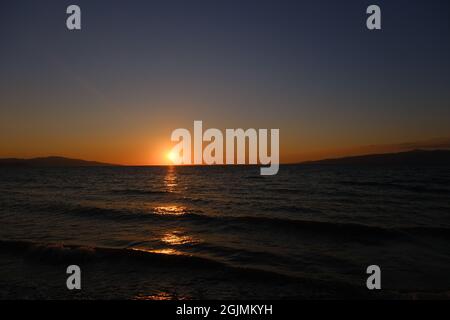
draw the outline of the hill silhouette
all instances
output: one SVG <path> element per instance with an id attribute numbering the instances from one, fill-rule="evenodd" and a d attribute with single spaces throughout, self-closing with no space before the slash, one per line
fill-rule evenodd
<path id="1" fill-rule="evenodd" d="M 42 157 L 29 159 L 9 158 L 4 159 L 0 159 L 0 166 L 30 167 L 83 167 L 106 166 L 114 166 L 114 164 L 105 163 L 93 161 L 88 161 L 84 160 L 67 158 L 63 157 L 52 156 L 50 157 Z"/>
<path id="2" fill-rule="evenodd" d="M 414 150 L 410 151 L 396 153 L 375 154 L 337 158 L 303 162 L 302 164 L 345 165 L 403 165 L 414 166 L 418 165 L 423 166 L 423 165 L 430 166 L 450 166 L 450 150 Z"/>

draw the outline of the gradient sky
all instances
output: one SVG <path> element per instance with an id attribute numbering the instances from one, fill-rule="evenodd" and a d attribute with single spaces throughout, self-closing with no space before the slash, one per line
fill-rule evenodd
<path id="1" fill-rule="evenodd" d="M 1 0 L 0 8 L 0 157 L 28 157 L 56 155 L 125 164 L 157 164 L 166 162 L 165 155 L 170 148 L 170 132 L 179 127 L 191 128 L 194 120 L 203 120 L 205 127 L 226 128 L 280 128 L 281 160 L 287 162 L 330 156 L 342 152 L 349 154 L 369 145 L 395 146 L 405 142 L 440 141 L 450 136 L 450 4 L 448 0 L 414 1 L 399 0 L 379 1 L 263 1 L 259 0 L 183 1 L 29 0 Z M 382 31 L 371 32 L 365 28 L 366 7 L 377 3 L 382 9 Z M 77 3 L 82 9 L 82 31 L 71 32 L 66 29 L 66 6 Z"/>

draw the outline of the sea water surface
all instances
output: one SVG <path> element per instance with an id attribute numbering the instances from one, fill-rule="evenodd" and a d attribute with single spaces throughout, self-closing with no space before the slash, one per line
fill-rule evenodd
<path id="1" fill-rule="evenodd" d="M 393 298 L 450 297 L 450 172 L 449 168 L 429 167 L 416 168 L 363 166 L 355 167 L 324 165 L 282 165 L 277 176 L 261 177 L 257 166 L 171 167 L 90 167 L 68 168 L 0 168 L 0 298 L 120 298 L 153 299 L 350 298 Z M 67 290 L 65 268 L 70 264 L 78 264 L 83 272 L 83 289 L 75 293 Z M 366 289 L 366 267 L 377 264 L 382 269 L 382 290 L 375 294 Z"/>

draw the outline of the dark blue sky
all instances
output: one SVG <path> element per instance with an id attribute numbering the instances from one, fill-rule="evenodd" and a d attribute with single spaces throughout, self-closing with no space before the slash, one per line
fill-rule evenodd
<path id="1" fill-rule="evenodd" d="M 95 0 L 49 1 L 2 0 L 0 6 L 0 135 L 0 156 L 29 156 L 53 153 L 129 163 L 144 163 L 149 153 L 169 139 L 171 130 L 192 125 L 193 120 L 204 120 L 208 127 L 235 127 L 280 128 L 285 160 L 310 152 L 375 144 L 391 144 L 450 136 L 450 5 L 448 1 L 243 1 L 117 1 Z M 77 3 L 82 9 L 82 31 L 70 32 L 65 28 L 66 6 Z M 378 4 L 382 10 L 382 31 L 367 31 L 365 10 L 369 4 Z M 151 158 L 150 163 L 158 162 L 157 158 Z"/>

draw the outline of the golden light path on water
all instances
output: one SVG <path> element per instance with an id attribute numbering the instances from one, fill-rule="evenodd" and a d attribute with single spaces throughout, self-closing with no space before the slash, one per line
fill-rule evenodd
<path id="1" fill-rule="evenodd" d="M 183 215 L 187 213 L 187 207 L 180 205 L 168 204 L 157 206 L 152 208 L 154 213 L 160 215 Z M 164 177 L 164 185 L 167 192 L 173 193 L 177 192 L 178 184 L 176 170 L 175 166 L 169 166 L 166 173 Z"/>
<path id="2" fill-rule="evenodd" d="M 153 210 L 155 214 L 164 215 L 182 215 L 186 214 L 186 207 L 177 205 L 169 205 L 165 206 L 162 206 L 154 207 Z"/>
<path id="3" fill-rule="evenodd" d="M 161 235 L 160 240 L 163 243 L 170 246 L 179 246 L 189 244 L 198 243 L 199 241 L 188 235 L 184 234 L 182 230 L 173 230 L 171 231 L 165 232 Z M 152 208 L 153 213 L 159 215 L 166 215 L 179 216 L 187 214 L 187 207 L 185 206 L 173 204 L 169 204 L 165 205 L 160 205 Z M 169 192 L 175 192 L 178 185 L 176 171 L 175 167 L 167 167 L 167 172 L 164 178 L 164 185 Z M 129 248 L 135 251 L 152 253 L 170 255 L 187 255 L 173 247 L 165 248 L 141 248 Z"/>
<path id="4" fill-rule="evenodd" d="M 159 292 L 159 293 L 152 295 L 141 295 L 143 294 L 138 295 L 133 299 L 137 300 L 154 300 L 158 301 L 169 300 L 174 300 L 174 297 L 170 294 L 166 292 Z"/>
<path id="5" fill-rule="evenodd" d="M 173 246 L 179 246 L 187 244 L 192 244 L 200 242 L 189 235 L 183 235 L 181 231 L 175 230 L 163 234 L 160 239 L 160 241 L 168 245 Z M 142 248 L 136 247 L 138 248 L 131 248 L 131 250 L 143 252 L 171 255 L 188 255 L 180 251 L 175 248 L 170 247 L 168 248 Z"/>
<path id="6" fill-rule="evenodd" d="M 189 299 L 189 297 L 185 297 L 180 295 L 175 292 L 171 293 L 163 291 L 161 291 L 151 295 L 140 294 L 134 297 L 135 300 L 153 300 L 157 301 L 172 300 L 185 300 Z"/>
<path id="7" fill-rule="evenodd" d="M 176 172 L 176 168 L 174 166 L 170 166 L 168 167 L 167 168 L 167 172 L 164 178 L 164 183 L 165 187 L 168 192 L 176 192 L 176 189 L 178 185 Z"/>
<path id="8" fill-rule="evenodd" d="M 174 232 L 165 233 L 161 239 L 162 242 L 172 245 L 176 245 L 191 244 L 198 242 L 198 241 L 187 235 L 182 235 L 180 231 L 172 231 Z"/>
<path id="9" fill-rule="evenodd" d="M 172 255 L 185 255 L 185 254 L 175 249 L 169 248 L 155 249 L 137 248 L 131 248 L 129 249 L 135 251 L 139 252 L 143 252 L 159 254 Z"/>

